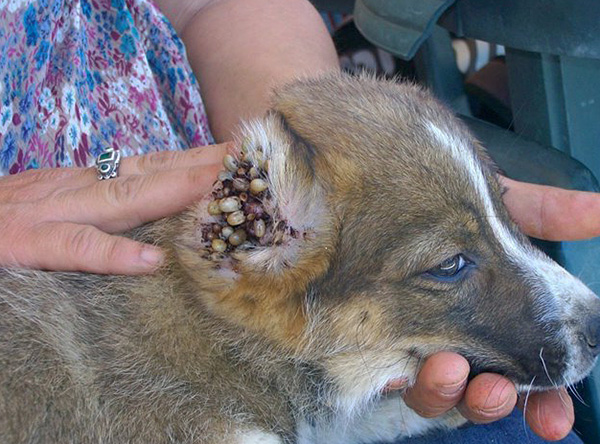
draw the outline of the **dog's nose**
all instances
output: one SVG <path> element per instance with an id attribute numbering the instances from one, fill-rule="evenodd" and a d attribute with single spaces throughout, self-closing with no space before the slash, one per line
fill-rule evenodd
<path id="1" fill-rule="evenodd" d="M 592 353 L 596 356 L 600 354 L 600 316 L 594 316 L 587 321 L 587 324 L 583 335 L 588 347 Z"/>

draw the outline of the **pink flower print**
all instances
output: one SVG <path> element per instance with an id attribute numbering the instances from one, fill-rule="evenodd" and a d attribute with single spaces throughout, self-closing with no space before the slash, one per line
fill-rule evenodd
<path id="1" fill-rule="evenodd" d="M 34 153 L 38 160 L 40 167 L 46 167 L 50 166 L 51 154 L 49 147 L 49 142 L 44 143 L 38 132 L 34 132 L 30 142 L 30 150 Z"/>
<path id="2" fill-rule="evenodd" d="M 84 133 L 82 133 L 79 145 L 74 151 L 75 164 L 80 167 L 84 167 L 87 166 L 87 159 L 89 150 L 88 135 Z"/>

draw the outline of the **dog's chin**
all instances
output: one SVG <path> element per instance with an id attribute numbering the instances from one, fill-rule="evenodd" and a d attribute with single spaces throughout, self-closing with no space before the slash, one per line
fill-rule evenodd
<path id="1" fill-rule="evenodd" d="M 560 387 L 567 387 L 572 386 L 580 382 L 590 374 L 596 363 L 597 359 L 595 358 L 585 362 L 571 363 L 567 363 L 565 370 L 558 374 L 554 375 L 548 368 L 544 368 L 540 371 L 535 372 L 525 372 L 516 365 L 510 369 L 497 367 L 484 367 L 472 366 L 469 378 L 470 380 L 479 374 L 484 373 L 494 373 L 502 375 L 513 382 L 518 392 L 522 393 L 526 393 L 546 391 L 556 389 Z"/>
<path id="2" fill-rule="evenodd" d="M 513 381 L 518 392 L 522 394 L 555 390 L 562 387 L 569 388 L 567 387 L 572 387 L 581 382 L 587 377 L 588 377 L 595 365 L 591 365 L 584 371 L 580 371 L 573 375 L 566 374 L 552 381 L 548 381 L 547 377 L 544 382 L 538 383 L 537 379 L 526 383 Z"/>
<path id="3" fill-rule="evenodd" d="M 559 385 L 566 386 L 570 386 L 576 384 L 580 382 L 584 379 L 589 376 L 595 366 L 596 366 L 598 359 L 597 357 L 593 358 L 582 359 L 583 362 L 575 363 L 569 363 L 566 370 L 562 376 L 562 379 L 559 383 Z"/>

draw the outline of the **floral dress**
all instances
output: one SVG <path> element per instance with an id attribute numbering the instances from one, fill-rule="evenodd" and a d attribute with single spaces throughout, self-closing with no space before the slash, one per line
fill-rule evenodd
<path id="1" fill-rule="evenodd" d="M 0 0 L 0 175 L 17 173 L 28 169 L 67 166 L 89 166 L 106 146 L 118 149 L 124 156 L 164 150 L 177 150 L 213 143 L 197 83 L 186 58 L 184 46 L 167 20 L 149 0 Z"/>

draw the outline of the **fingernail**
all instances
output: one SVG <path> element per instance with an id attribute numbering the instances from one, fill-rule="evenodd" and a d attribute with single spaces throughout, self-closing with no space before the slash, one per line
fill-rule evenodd
<path id="1" fill-rule="evenodd" d="M 456 383 L 443 385 L 440 386 L 439 389 L 441 393 L 448 396 L 455 395 L 460 392 L 465 388 L 467 380 L 467 378 L 463 379 L 463 380 Z"/>
<path id="2" fill-rule="evenodd" d="M 144 247 L 141 252 L 140 255 L 141 260 L 148 265 L 153 268 L 157 268 L 163 263 L 164 259 L 164 254 L 160 249 L 152 247 Z"/>
<path id="3" fill-rule="evenodd" d="M 384 389 L 384 392 L 388 392 L 405 389 L 407 386 L 409 381 L 407 377 L 401 377 L 403 378 L 394 379 L 390 381 L 386 385 Z"/>

